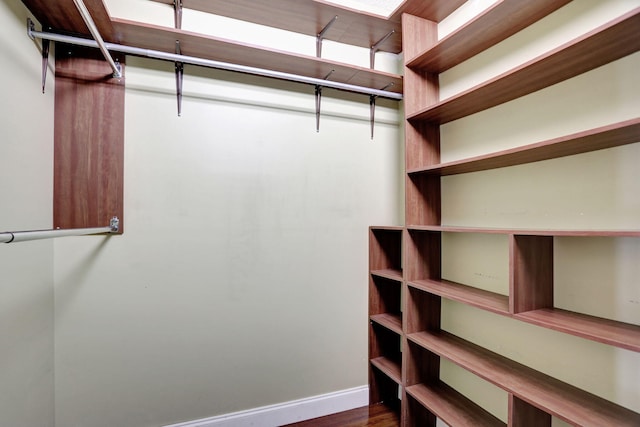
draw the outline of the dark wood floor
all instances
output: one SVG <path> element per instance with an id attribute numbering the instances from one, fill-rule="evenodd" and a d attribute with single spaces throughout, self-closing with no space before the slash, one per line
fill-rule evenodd
<path id="1" fill-rule="evenodd" d="M 310 420 L 287 425 L 286 427 L 387 427 L 398 427 L 400 423 L 398 411 L 384 404 L 376 404 L 366 407 L 358 408 L 351 410 Z"/>

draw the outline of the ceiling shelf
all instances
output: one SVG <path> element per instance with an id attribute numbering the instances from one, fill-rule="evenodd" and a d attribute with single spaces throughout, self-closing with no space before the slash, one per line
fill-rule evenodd
<path id="1" fill-rule="evenodd" d="M 306 0 L 272 0 L 268 1 L 236 0 L 232 2 L 225 0 L 182 0 L 184 8 L 196 10 L 316 37 L 334 17 L 339 16 L 335 23 L 325 35 L 326 39 L 357 46 L 369 48 L 394 30 L 393 35 L 380 46 L 380 50 L 395 53 L 402 51 L 401 36 L 401 15 L 405 12 L 438 22 L 443 19 L 465 2 L 465 0 L 406 0 L 388 17 L 336 5 L 326 1 Z M 158 2 L 173 6 L 173 0 L 152 0 Z"/>

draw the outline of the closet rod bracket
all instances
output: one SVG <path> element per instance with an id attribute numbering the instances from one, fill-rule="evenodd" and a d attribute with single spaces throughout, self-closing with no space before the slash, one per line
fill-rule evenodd
<path id="1" fill-rule="evenodd" d="M 183 6 L 182 0 L 174 0 L 173 4 L 174 10 L 174 21 L 175 27 L 176 29 L 180 29 L 182 28 L 182 24 Z"/>
<path id="2" fill-rule="evenodd" d="M 380 45 L 381 45 L 392 36 L 395 32 L 395 30 L 393 30 L 387 34 L 382 38 L 371 46 L 370 51 L 370 68 L 373 69 L 375 68 L 375 56 L 376 52 L 380 49 Z"/>
<path id="3" fill-rule="evenodd" d="M 110 226 L 111 232 L 116 233 L 119 231 L 119 227 L 120 221 L 118 217 L 116 216 L 115 216 L 111 218 L 109 228 Z"/>
<path id="4" fill-rule="evenodd" d="M 338 15 L 335 15 L 330 22 L 326 24 L 324 28 L 317 34 L 316 39 L 316 55 L 319 59 L 320 58 L 322 53 L 322 44 L 324 37 L 326 33 L 336 21 L 338 19 Z"/>

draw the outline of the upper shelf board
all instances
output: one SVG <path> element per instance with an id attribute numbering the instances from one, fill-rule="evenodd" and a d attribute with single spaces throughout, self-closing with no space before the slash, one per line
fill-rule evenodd
<path id="1" fill-rule="evenodd" d="M 425 174 L 443 176 L 475 172 L 524 164 L 578 154 L 640 142 L 640 118 L 628 120 L 548 140 L 501 151 L 465 159 L 407 170 L 409 174 Z"/>
<path id="2" fill-rule="evenodd" d="M 570 2 L 571 0 L 502 0 L 497 2 L 474 19 L 413 58 L 405 58 L 407 67 L 423 70 L 434 73 L 440 73 L 468 59 L 529 26 Z"/>
<path id="3" fill-rule="evenodd" d="M 184 8 L 196 10 L 312 36 L 316 36 L 335 16 L 339 17 L 324 35 L 325 39 L 358 46 L 369 48 L 393 31 L 393 35 L 379 46 L 380 50 L 398 54 L 401 50 L 401 13 L 408 13 L 438 22 L 443 19 L 464 3 L 467 0 L 406 0 L 388 17 L 378 15 L 354 9 L 339 6 L 328 1 L 304 0 L 181 0 Z M 173 6 L 173 0 L 151 0 Z"/>
<path id="4" fill-rule="evenodd" d="M 522 236 L 540 236 L 563 237 L 640 237 L 640 230 L 598 230 L 592 229 L 588 230 L 548 229 L 531 229 L 491 228 L 469 227 L 449 226 L 427 225 L 411 225 L 406 228 L 411 232 L 440 232 L 463 233 L 494 234 L 500 234 Z"/>
<path id="5" fill-rule="evenodd" d="M 640 8 L 637 8 L 557 48 L 498 76 L 440 102 L 408 115 L 408 120 L 419 121 L 427 121 L 441 124 L 453 121 L 521 97 L 576 76 L 631 54 L 640 50 Z"/>
<path id="6" fill-rule="evenodd" d="M 185 55 L 259 68 L 323 79 L 331 71 L 330 80 L 377 89 L 381 89 L 392 83 L 386 90 L 391 92 L 402 93 L 403 87 L 401 75 L 384 72 L 304 55 L 269 49 L 253 45 L 196 33 L 121 19 L 113 18 L 112 22 L 118 43 L 141 48 L 157 50 L 170 53 L 175 52 L 176 40 L 180 41 L 181 54 Z"/>

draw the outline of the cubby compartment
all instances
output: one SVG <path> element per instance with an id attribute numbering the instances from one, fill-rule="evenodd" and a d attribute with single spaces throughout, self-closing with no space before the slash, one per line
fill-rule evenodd
<path id="1" fill-rule="evenodd" d="M 440 419 L 449 426 L 507 426 L 502 421 L 444 382 L 440 377 L 441 362 L 440 357 L 410 338 L 407 347 L 407 376 L 406 393 L 408 397 L 407 414 L 408 425 L 436 426 L 436 418 Z"/>
<path id="2" fill-rule="evenodd" d="M 388 278 L 393 280 L 402 281 L 402 239 L 403 227 L 370 227 L 369 236 L 369 269 L 371 274 L 382 277 Z"/>
<path id="3" fill-rule="evenodd" d="M 369 330 L 370 362 L 370 403 L 387 402 L 397 399 L 399 394 L 399 387 L 402 382 L 401 366 L 402 360 L 401 335 L 375 322 L 371 322 Z"/>
<path id="4" fill-rule="evenodd" d="M 400 282 L 372 274 L 370 278 L 371 283 L 370 296 L 370 305 L 369 309 L 370 315 L 370 320 L 398 334 L 402 334 L 401 292 L 402 287 Z"/>
<path id="5" fill-rule="evenodd" d="M 555 301 L 555 296 L 560 290 L 555 287 L 562 287 L 562 283 L 555 283 L 554 269 L 554 236 L 534 236 L 512 235 L 511 247 L 513 269 L 512 273 L 513 313 L 516 319 L 599 342 L 638 352 L 640 348 L 640 326 L 573 310 L 580 307 L 576 305 L 569 306 L 570 310 L 558 306 Z M 592 232 L 585 232 L 586 236 L 572 236 L 565 232 L 562 237 L 555 237 L 555 241 L 565 242 L 564 246 L 577 248 L 589 241 L 592 245 L 594 236 L 604 244 L 616 234 L 628 234 L 624 232 Z M 611 276 L 605 279 L 598 285 L 612 293 L 611 285 L 615 277 Z M 583 265 L 584 269 L 603 267 L 603 256 L 599 260 L 592 260 L 590 265 Z M 583 288 L 576 290 L 580 293 L 589 292 Z M 628 238 L 628 244 L 639 240 Z M 627 232 L 631 237 L 637 232 Z M 601 298 L 599 303 L 606 304 Z M 589 262 L 587 259 L 579 262 Z M 569 299 L 564 297 L 565 302 Z"/>
<path id="6" fill-rule="evenodd" d="M 409 287 L 438 295 L 442 297 L 452 299 L 500 314 L 509 314 L 509 296 L 449 280 L 442 279 L 442 258 L 443 234 L 442 227 L 416 227 L 408 227 L 407 250 L 407 279 Z M 497 235 L 490 238 L 496 240 Z M 509 262 L 505 258 L 504 263 Z"/>

